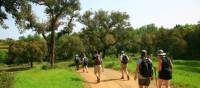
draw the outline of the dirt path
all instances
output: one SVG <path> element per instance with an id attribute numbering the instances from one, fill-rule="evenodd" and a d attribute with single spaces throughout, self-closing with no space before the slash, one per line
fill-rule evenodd
<path id="1" fill-rule="evenodd" d="M 83 73 L 82 70 L 78 71 L 83 78 L 84 78 L 85 82 L 85 88 L 138 88 L 138 83 L 137 79 L 136 82 L 133 78 L 133 76 L 131 76 L 130 80 L 127 80 L 125 76 L 125 79 L 122 80 L 121 78 L 120 80 L 121 74 L 119 71 L 117 71 L 110 69 L 104 69 L 104 71 L 101 76 L 101 82 L 99 83 L 96 82 L 96 78 L 94 74 L 94 70 L 93 68 L 89 68 L 89 72 L 87 73 Z M 152 85 L 156 85 L 155 84 L 154 80 L 151 84 L 150 88 L 156 88 L 156 87 Z"/>

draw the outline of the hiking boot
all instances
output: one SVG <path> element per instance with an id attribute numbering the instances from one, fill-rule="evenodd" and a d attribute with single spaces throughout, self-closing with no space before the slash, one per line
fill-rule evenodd
<path id="1" fill-rule="evenodd" d="M 124 79 L 123 75 L 120 79 Z"/>
<path id="2" fill-rule="evenodd" d="M 129 74 L 128 76 L 127 74 L 127 79 L 130 80 Z"/>
<path id="3" fill-rule="evenodd" d="M 101 82 L 100 81 L 100 78 L 98 76 L 97 78 L 97 83 Z"/>

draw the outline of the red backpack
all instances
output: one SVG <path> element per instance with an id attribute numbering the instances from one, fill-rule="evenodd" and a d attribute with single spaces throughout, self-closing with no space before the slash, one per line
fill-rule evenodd
<path id="1" fill-rule="evenodd" d="M 95 65 L 99 65 L 102 64 L 102 60 L 100 56 L 101 55 L 97 55 L 95 59 Z"/>

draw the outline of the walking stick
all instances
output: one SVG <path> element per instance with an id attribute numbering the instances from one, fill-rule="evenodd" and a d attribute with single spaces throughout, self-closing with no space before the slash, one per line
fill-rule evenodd
<path id="1" fill-rule="evenodd" d="M 157 71 L 156 73 L 156 67 L 154 67 L 154 71 L 156 84 L 156 88 L 158 88 L 157 79 L 157 73 L 156 75 Z"/>

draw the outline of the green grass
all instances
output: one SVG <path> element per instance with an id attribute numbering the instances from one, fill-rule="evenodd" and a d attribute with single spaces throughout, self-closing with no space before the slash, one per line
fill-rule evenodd
<path id="1" fill-rule="evenodd" d="M 200 76 L 200 61 L 184 60 L 174 60 L 173 62 L 174 66 L 173 71 L 173 76 L 172 83 L 174 88 L 200 88 L 200 78 L 199 80 Z M 119 70 L 120 68 L 120 64 L 119 60 L 115 57 L 109 56 L 111 57 L 106 57 L 106 59 L 104 61 L 104 66 L 108 68 L 112 68 L 116 70 Z M 129 72 L 134 73 L 136 65 L 136 61 L 138 61 L 135 59 L 140 57 L 132 58 L 134 57 L 130 57 L 131 59 L 130 64 L 129 62 L 128 68 Z M 153 62 L 154 66 L 157 66 L 157 62 L 154 56 L 153 58 Z"/>
<path id="2" fill-rule="evenodd" d="M 35 68 L 30 70 L 25 71 L 21 71 L 16 73 L 15 82 L 15 88 L 83 88 L 83 81 L 78 73 L 74 72 L 73 70 L 67 69 L 60 68 L 47 70 L 42 70 L 39 68 Z"/>

